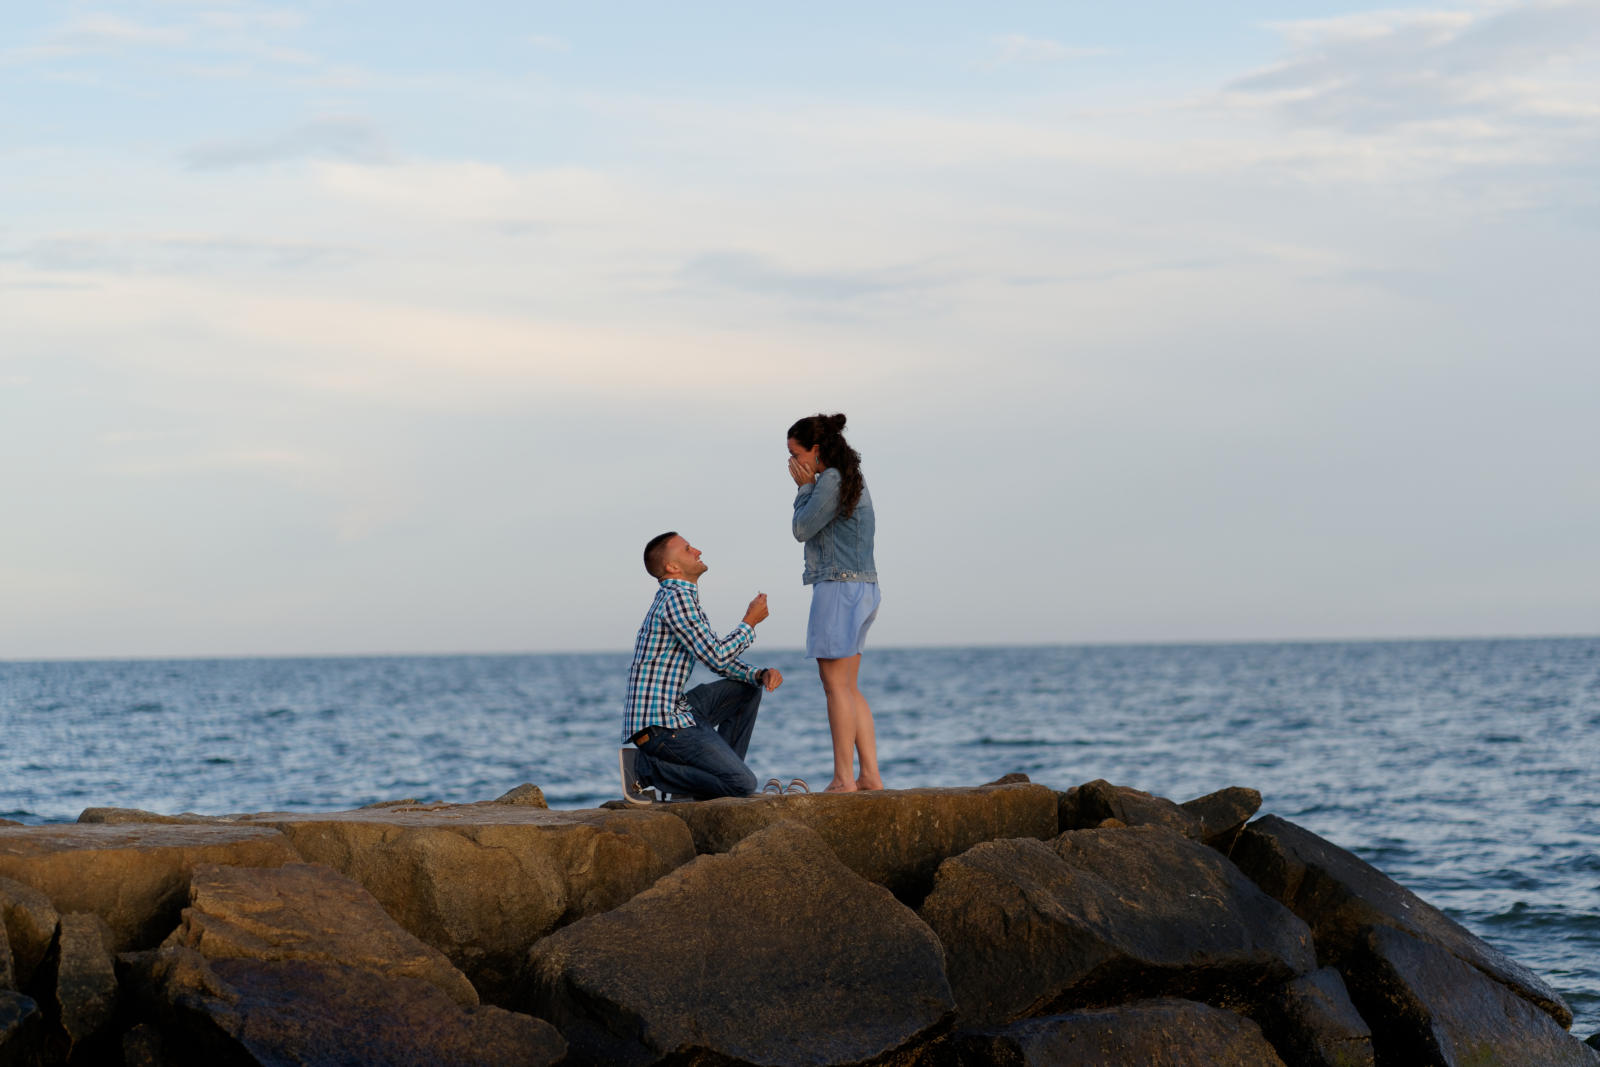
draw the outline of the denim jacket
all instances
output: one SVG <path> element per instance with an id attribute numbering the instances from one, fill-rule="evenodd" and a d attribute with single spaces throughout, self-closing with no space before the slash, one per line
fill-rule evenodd
<path id="1" fill-rule="evenodd" d="M 820 581 L 877 582 L 873 550 L 875 518 L 870 495 L 865 485 L 854 510 L 848 518 L 839 517 L 840 475 L 836 469 L 830 468 L 821 473 L 813 483 L 800 486 L 795 498 L 792 528 L 795 539 L 804 542 L 804 561 L 803 584 L 810 585 Z"/>

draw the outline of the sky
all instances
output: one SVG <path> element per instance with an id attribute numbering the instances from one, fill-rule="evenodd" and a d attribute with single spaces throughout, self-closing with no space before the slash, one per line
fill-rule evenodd
<path id="1" fill-rule="evenodd" d="M 706 554 L 703 599 L 714 627 L 731 628 L 757 590 L 770 597 L 756 649 L 802 645 L 807 605 L 783 435 L 798 416 L 843 411 L 874 497 L 882 606 L 873 646 L 1517 636 L 1600 633 L 1600 312 L 1600 1 L 1367 6 L 1354 3 L 600 4 L 108 0 L 4 5 L 0 20 L 0 659 L 626 650 L 653 592 L 638 553 L 655 532 L 678 529 Z"/>

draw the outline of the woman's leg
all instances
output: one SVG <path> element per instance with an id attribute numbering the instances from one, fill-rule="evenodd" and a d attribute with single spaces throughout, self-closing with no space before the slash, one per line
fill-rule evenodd
<path id="1" fill-rule="evenodd" d="M 842 666 L 847 660 L 818 658 L 817 663 L 825 694 L 833 751 L 834 766 L 832 779 L 826 788 L 828 792 L 856 791 L 857 787 L 853 770 L 855 742 L 855 719 L 854 700 L 848 690 Z"/>
<path id="2" fill-rule="evenodd" d="M 834 758 L 834 773 L 827 791 L 854 791 L 858 789 L 882 789 L 882 784 L 877 765 L 874 726 L 869 705 L 858 687 L 858 675 L 861 656 L 836 659 L 818 659 L 819 674 L 825 690 Z M 861 772 L 859 778 L 854 773 L 855 758 L 859 753 Z"/>
<path id="3" fill-rule="evenodd" d="M 855 744 L 860 771 L 855 784 L 864 791 L 882 789 L 883 785 L 877 763 L 877 758 L 874 722 L 869 704 L 858 685 L 858 675 L 862 656 L 858 654 L 842 662 L 848 663 L 848 684 L 854 696 L 855 710 Z"/>

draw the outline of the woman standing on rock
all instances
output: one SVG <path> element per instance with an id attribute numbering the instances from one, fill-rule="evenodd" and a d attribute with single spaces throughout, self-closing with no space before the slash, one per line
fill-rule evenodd
<path id="1" fill-rule="evenodd" d="M 847 416 L 818 414 L 798 420 L 788 431 L 789 471 L 797 487 L 792 524 L 794 538 L 805 543 L 803 583 L 814 587 L 807 634 L 807 656 L 816 659 L 825 693 L 833 748 L 834 770 L 827 792 L 883 789 L 878 767 L 872 712 L 857 682 L 865 636 L 876 617 L 880 601 L 873 550 L 875 521 L 872 503 L 860 469 L 860 456 L 842 436 Z M 854 771 L 855 758 L 859 757 L 859 776 Z"/>

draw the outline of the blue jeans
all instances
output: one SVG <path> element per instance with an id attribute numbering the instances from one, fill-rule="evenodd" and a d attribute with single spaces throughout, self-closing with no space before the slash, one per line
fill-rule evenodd
<path id="1" fill-rule="evenodd" d="M 748 748 L 763 691 L 762 687 L 731 679 L 696 686 L 685 694 L 697 723 L 693 726 L 676 729 L 654 726 L 648 728 L 646 738 L 635 743 L 639 751 L 635 766 L 639 779 L 663 793 L 707 799 L 724 796 L 746 796 L 755 791 L 756 778 L 742 759 Z"/>

